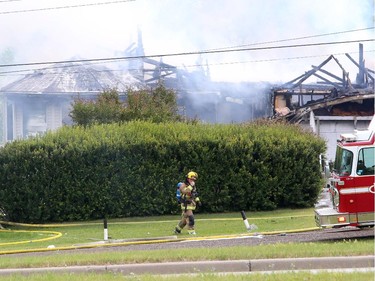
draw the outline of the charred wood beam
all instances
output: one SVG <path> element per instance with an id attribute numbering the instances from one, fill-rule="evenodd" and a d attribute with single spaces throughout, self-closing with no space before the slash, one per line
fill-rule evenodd
<path id="1" fill-rule="evenodd" d="M 359 71 L 356 82 L 360 84 L 364 84 L 365 80 L 365 75 L 364 64 L 365 66 L 363 55 L 363 44 L 360 43 L 359 46 Z"/>
<path id="2" fill-rule="evenodd" d="M 365 67 L 364 71 L 366 76 L 372 80 L 374 83 L 374 77 L 368 73 L 368 71 Z"/>
<path id="3" fill-rule="evenodd" d="M 285 95 L 288 96 L 295 96 L 302 95 L 306 96 L 313 95 L 321 95 L 325 96 L 331 94 L 332 90 L 333 89 L 331 89 L 326 91 L 322 91 L 316 90 L 318 91 L 312 90 L 308 90 L 305 92 L 288 91 L 284 91 L 280 92 L 276 91 L 273 92 L 275 96 Z"/>
<path id="4" fill-rule="evenodd" d="M 320 69 L 318 70 L 329 76 L 335 79 L 341 81 L 339 82 L 344 83 L 344 81 L 342 80 L 343 79 L 323 69 Z M 315 69 L 317 69 L 317 67 L 313 65 L 312 67 Z"/>
<path id="5" fill-rule="evenodd" d="M 343 83 L 345 89 L 348 85 L 348 87 L 350 90 L 354 90 L 353 85 L 352 87 L 351 81 L 349 77 L 349 73 L 345 70 L 338 60 L 337 58 L 333 57 L 333 58 L 342 70 L 343 72 L 343 81 L 347 81 Z"/>
<path id="6" fill-rule="evenodd" d="M 146 64 L 147 63 L 154 65 L 158 67 L 161 67 L 171 69 L 177 69 L 177 67 L 172 65 L 167 64 L 162 62 L 147 58 L 143 58 L 143 60 Z"/>
<path id="7" fill-rule="evenodd" d="M 319 70 L 327 63 L 333 58 L 334 58 L 333 55 L 330 55 L 329 57 L 318 66 L 316 68 L 309 71 L 304 75 L 302 77 L 296 84 L 292 85 L 292 88 L 298 87 L 300 85 L 312 75 L 317 71 Z M 287 82 L 286 84 L 288 84 Z"/>
<path id="8" fill-rule="evenodd" d="M 355 95 L 347 96 L 343 96 L 339 98 L 337 98 L 333 100 L 326 101 L 319 103 L 314 104 L 307 107 L 299 108 L 301 109 L 296 110 L 295 114 L 289 121 L 289 122 L 294 123 L 300 123 L 302 120 L 303 116 L 312 111 L 318 109 L 336 105 L 348 102 L 367 99 L 374 99 L 374 95 L 372 92 L 368 91 L 369 93 Z"/>
<path id="9" fill-rule="evenodd" d="M 298 110 L 295 114 L 289 121 L 291 123 L 297 123 L 297 124 L 301 122 L 302 121 L 304 116 L 309 113 L 311 112 L 311 108 L 309 107 L 305 108 L 303 108 Z"/>
<path id="10" fill-rule="evenodd" d="M 346 71 L 338 60 L 338 59 L 333 56 L 332 55 L 333 58 L 345 74 L 346 73 L 348 73 Z"/>
<path id="11" fill-rule="evenodd" d="M 157 75 L 159 76 L 155 77 L 145 80 L 146 83 L 151 82 L 156 80 L 160 80 L 158 79 L 166 77 L 172 74 L 174 73 L 168 73 L 170 74 Z"/>
<path id="12" fill-rule="evenodd" d="M 290 85 L 294 83 L 296 81 L 300 79 L 306 75 L 307 74 L 303 74 L 294 79 L 290 81 L 285 83 L 284 86 Z"/>
<path id="13" fill-rule="evenodd" d="M 373 81 L 374 81 L 374 77 L 369 74 L 368 72 L 370 72 L 375 73 L 375 72 L 367 68 L 359 66 L 361 65 L 359 64 L 347 53 L 344 54 L 361 70 Z"/>
<path id="14" fill-rule="evenodd" d="M 347 84 L 350 91 L 355 91 L 354 87 L 353 86 L 349 77 L 349 73 L 347 72 L 345 72 Z"/>
<path id="15" fill-rule="evenodd" d="M 160 73 L 160 76 L 162 72 L 163 74 L 164 75 L 168 76 L 169 75 L 176 74 L 176 72 L 171 71 L 167 71 L 155 69 L 152 70 L 148 69 L 149 70 L 144 70 L 144 73 Z"/>
<path id="16" fill-rule="evenodd" d="M 126 48 L 124 52 L 126 54 L 131 54 L 132 52 L 133 50 L 134 52 L 135 47 L 135 43 L 134 42 L 130 44 L 129 47 Z"/>
<path id="17" fill-rule="evenodd" d="M 332 82 L 325 78 L 321 76 L 316 73 L 313 74 L 313 75 L 319 78 L 320 79 L 321 79 L 327 83 L 330 84 L 339 89 L 342 88 L 343 88 L 343 86 L 336 83 Z"/>

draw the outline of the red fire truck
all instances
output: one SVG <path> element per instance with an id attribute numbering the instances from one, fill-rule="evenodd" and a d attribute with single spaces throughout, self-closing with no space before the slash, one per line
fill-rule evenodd
<path id="1" fill-rule="evenodd" d="M 375 191 L 374 184 L 375 178 L 374 174 L 375 164 L 375 149 L 374 145 L 375 117 L 374 115 L 367 130 L 355 130 L 353 134 L 342 134 L 337 144 L 335 160 L 330 176 L 325 193 L 327 200 L 325 206 L 315 208 L 315 219 L 317 226 L 324 227 L 332 227 L 353 226 L 357 227 L 374 226 L 375 217 L 374 219 Z"/>

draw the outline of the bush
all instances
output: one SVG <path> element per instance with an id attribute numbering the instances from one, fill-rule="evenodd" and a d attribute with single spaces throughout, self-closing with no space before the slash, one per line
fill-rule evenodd
<path id="1" fill-rule="evenodd" d="M 175 202 L 175 186 L 190 169 L 199 173 L 198 188 L 202 202 L 201 212 L 215 212 L 249 210 L 270 210 L 282 207 L 312 207 L 321 188 L 319 156 L 325 149 L 325 141 L 295 125 L 265 123 L 256 123 L 237 125 L 219 125 L 172 123 L 152 123 L 136 121 L 121 124 L 98 125 L 85 128 L 81 127 L 65 127 L 54 133 L 33 139 L 16 141 L 8 144 L 0 150 L 0 201 L 10 220 L 22 222 L 49 222 L 70 221 L 116 217 L 174 214 L 180 212 Z"/>
<path id="2" fill-rule="evenodd" d="M 135 120 L 141 120 L 158 123 L 163 122 L 181 121 L 182 117 L 177 114 L 177 94 L 172 90 L 168 89 L 160 83 L 155 89 L 148 89 L 134 90 L 130 88 L 127 91 L 126 98 L 123 102 L 120 98 L 120 93 L 115 89 L 111 89 L 105 90 L 99 94 L 95 100 L 88 100 L 78 96 L 72 104 L 72 110 L 69 114 L 73 121 L 76 125 L 87 126 L 95 124 L 101 124 L 120 123 Z"/>

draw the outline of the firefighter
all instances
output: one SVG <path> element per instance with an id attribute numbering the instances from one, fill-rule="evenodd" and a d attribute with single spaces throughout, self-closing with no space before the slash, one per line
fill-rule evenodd
<path id="1" fill-rule="evenodd" d="M 191 235 L 196 235 L 195 228 L 195 224 L 193 211 L 196 209 L 196 204 L 201 205 L 198 195 L 196 187 L 196 182 L 198 178 L 198 174 L 194 171 L 190 171 L 186 176 L 185 181 L 180 185 L 181 197 L 181 204 L 180 204 L 182 212 L 182 217 L 175 229 L 175 234 L 180 234 L 183 228 L 188 224 L 188 233 Z"/>

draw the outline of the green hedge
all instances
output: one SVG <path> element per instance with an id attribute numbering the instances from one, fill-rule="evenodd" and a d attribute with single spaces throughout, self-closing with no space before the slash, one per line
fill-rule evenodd
<path id="1" fill-rule="evenodd" d="M 10 143 L 0 150 L 0 206 L 5 209 L 10 220 L 30 223 L 70 221 L 117 217 L 174 214 L 179 212 L 175 199 L 175 186 L 190 169 L 199 173 L 199 179 L 197 185 L 203 205 L 200 212 L 215 212 L 249 210 L 270 210 L 283 207 L 312 207 L 321 188 L 319 155 L 325 151 L 325 142 L 311 133 L 306 132 L 294 125 L 265 123 L 265 124 L 218 125 L 173 123 L 156 124 L 141 122 L 130 122 L 125 124 L 98 125 L 89 128 L 75 127 L 65 127 L 54 133 L 49 133 L 42 137 Z"/>

